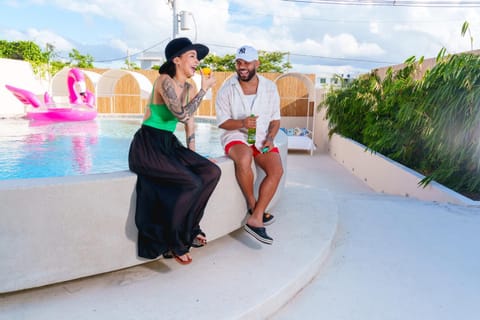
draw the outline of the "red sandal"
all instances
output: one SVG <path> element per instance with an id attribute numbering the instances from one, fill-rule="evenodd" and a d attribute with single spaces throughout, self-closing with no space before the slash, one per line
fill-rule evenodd
<path id="1" fill-rule="evenodd" d="M 183 255 L 187 257 L 187 260 L 183 260 L 178 256 L 174 254 L 173 255 L 175 259 L 179 264 L 186 265 L 190 264 L 192 262 L 192 258 L 187 255 L 188 254 Z"/>

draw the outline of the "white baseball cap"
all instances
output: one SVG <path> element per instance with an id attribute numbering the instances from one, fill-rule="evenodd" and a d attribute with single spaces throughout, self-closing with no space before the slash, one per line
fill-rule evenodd
<path id="1" fill-rule="evenodd" d="M 235 58 L 235 60 L 241 59 L 246 61 L 249 62 L 256 60 L 258 60 L 258 53 L 256 49 L 251 46 L 244 45 L 238 49 Z"/>

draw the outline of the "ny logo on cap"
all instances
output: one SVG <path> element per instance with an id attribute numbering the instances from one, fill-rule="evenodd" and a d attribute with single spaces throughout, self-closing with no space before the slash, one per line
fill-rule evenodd
<path id="1" fill-rule="evenodd" d="M 246 50 L 246 49 L 247 48 L 244 47 L 240 48 L 238 53 L 241 54 L 245 54 Z"/>

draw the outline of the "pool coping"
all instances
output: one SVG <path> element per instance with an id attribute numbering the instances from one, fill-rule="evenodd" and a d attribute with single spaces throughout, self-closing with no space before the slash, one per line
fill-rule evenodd
<path id="1" fill-rule="evenodd" d="M 128 171 L 80 176 L 8 180 L 0 181 L 0 210 L 4 222 L 0 226 L 0 253 L 2 260 L 0 267 L 0 293 L 4 293 L 32 288 L 117 270 L 151 261 L 136 256 L 136 240 L 137 232 L 134 219 L 136 175 Z M 201 225 L 210 240 L 214 240 L 242 227 L 246 214 L 246 205 L 241 191 L 236 181 L 233 162 L 228 158 L 223 156 L 212 160 L 220 166 L 222 175 L 218 184 L 207 205 Z M 279 147 L 282 160 L 286 169 L 288 141 L 285 134 L 280 133 L 277 137 L 275 143 Z M 270 206 L 274 206 L 283 192 L 285 181 L 285 174 Z M 255 176 L 262 177 L 265 173 L 257 168 Z M 254 188 L 258 192 L 258 178 Z"/>

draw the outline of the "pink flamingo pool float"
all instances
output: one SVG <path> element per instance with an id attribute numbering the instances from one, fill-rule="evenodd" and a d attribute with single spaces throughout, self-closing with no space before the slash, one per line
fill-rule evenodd
<path id="1" fill-rule="evenodd" d="M 28 110 L 26 114 L 26 118 L 32 120 L 69 121 L 82 121 L 94 119 L 97 115 L 97 111 L 95 107 L 95 98 L 93 94 L 87 90 L 83 72 L 76 68 L 71 68 L 67 77 L 67 83 L 69 94 L 69 105 L 60 106 L 55 103 L 49 93 L 45 91 L 43 104 L 35 94 L 27 90 L 7 85 L 4 86 L 15 95 L 20 101 L 26 105 L 31 105 L 33 109 Z"/>

